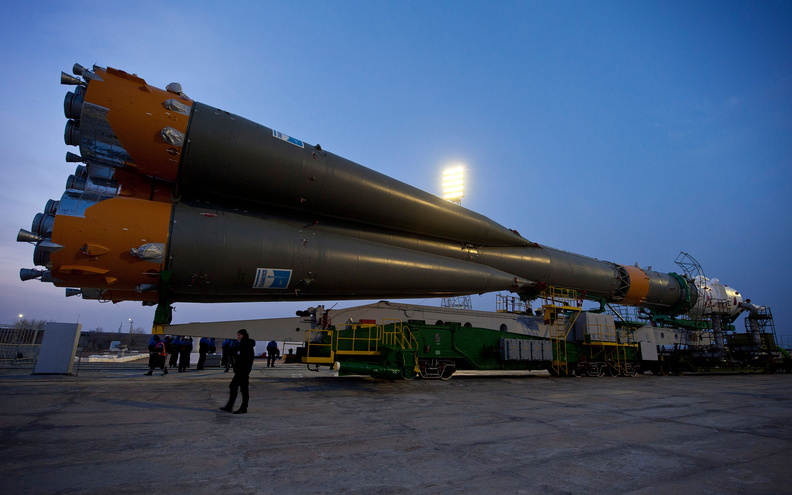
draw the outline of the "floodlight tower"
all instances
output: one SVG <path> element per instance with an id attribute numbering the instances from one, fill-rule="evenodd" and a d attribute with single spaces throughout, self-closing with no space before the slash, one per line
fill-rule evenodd
<path id="1" fill-rule="evenodd" d="M 464 167 L 460 165 L 456 165 L 443 170 L 442 181 L 443 198 L 455 204 L 461 205 L 461 201 L 464 194 Z M 470 295 L 456 297 L 448 298 L 443 298 L 441 302 L 441 307 L 448 308 L 473 310 Z"/>

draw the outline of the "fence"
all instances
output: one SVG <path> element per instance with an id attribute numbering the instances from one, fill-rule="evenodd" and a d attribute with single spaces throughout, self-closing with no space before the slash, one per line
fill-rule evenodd
<path id="1" fill-rule="evenodd" d="M 19 365 L 32 366 L 37 359 L 40 347 L 40 341 L 39 337 L 42 330 L 35 328 L 28 328 L 16 326 L 9 327 L 0 327 L 0 365 Z"/>

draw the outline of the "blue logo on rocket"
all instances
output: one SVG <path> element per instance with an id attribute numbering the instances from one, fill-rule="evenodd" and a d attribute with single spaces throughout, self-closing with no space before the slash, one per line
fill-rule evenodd
<path id="1" fill-rule="evenodd" d="M 285 289 L 288 287 L 292 273 L 292 270 L 284 269 L 272 269 L 258 268 L 254 282 L 253 288 L 258 289 Z"/>

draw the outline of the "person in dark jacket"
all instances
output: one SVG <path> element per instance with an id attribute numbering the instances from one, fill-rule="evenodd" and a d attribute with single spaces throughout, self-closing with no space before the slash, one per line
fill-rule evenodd
<path id="1" fill-rule="evenodd" d="M 175 368 L 178 367 L 178 360 L 181 349 L 181 339 L 178 335 L 172 338 L 170 345 L 172 350 L 168 351 L 170 355 L 169 362 L 169 367 Z"/>
<path id="2" fill-rule="evenodd" d="M 240 343 L 235 339 L 225 339 L 222 344 L 222 355 L 221 366 L 225 368 L 224 372 L 228 372 L 231 367 L 233 367 L 233 359 L 235 348 Z"/>
<path id="3" fill-rule="evenodd" d="M 166 362 L 172 360 L 172 356 L 174 352 L 174 346 L 173 344 L 174 338 L 167 334 L 163 340 L 163 343 L 165 347 L 166 354 Z M 169 363 L 168 367 L 173 367 Z"/>
<path id="4" fill-rule="evenodd" d="M 225 368 L 225 371 L 228 371 L 228 367 L 229 351 L 230 339 L 225 339 L 221 345 L 221 367 Z"/>
<path id="5" fill-rule="evenodd" d="M 267 361 L 267 367 L 275 367 L 275 361 L 279 356 L 280 351 L 279 350 L 276 341 L 271 341 L 266 345 Z"/>
<path id="6" fill-rule="evenodd" d="M 148 344 L 148 348 L 150 353 L 149 364 L 149 371 L 145 375 L 151 376 L 155 368 L 160 368 L 165 376 L 168 372 L 165 363 L 166 355 L 165 346 L 158 335 L 153 335 Z"/>
<path id="7" fill-rule="evenodd" d="M 255 354 L 255 340 L 249 338 L 248 333 L 245 329 L 240 329 L 237 333 L 237 338 L 239 345 L 233 348 L 235 352 L 233 368 L 234 370 L 234 375 L 229 386 L 230 392 L 228 403 L 224 406 L 219 409 L 226 412 L 233 412 L 233 414 L 242 414 L 247 413 L 249 398 L 249 375 L 251 371 Z M 233 411 L 233 407 L 237 396 L 239 390 L 242 396 L 242 402 L 238 410 Z"/>
<path id="8" fill-rule="evenodd" d="M 193 339 L 188 336 L 183 336 L 181 340 L 180 355 L 179 354 L 178 371 L 183 373 L 189 367 L 190 361 L 190 355 L 193 349 Z"/>
<path id="9" fill-rule="evenodd" d="M 203 370 L 206 356 L 209 351 L 209 337 L 202 337 L 199 341 L 199 358 L 197 362 L 196 369 L 199 370 Z"/>

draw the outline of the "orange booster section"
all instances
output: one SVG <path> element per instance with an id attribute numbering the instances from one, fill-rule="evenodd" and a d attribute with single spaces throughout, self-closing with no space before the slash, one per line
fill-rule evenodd
<path id="1" fill-rule="evenodd" d="M 114 171 L 114 177 L 120 185 L 118 194 L 121 196 L 170 203 L 173 195 L 174 188 L 174 184 L 153 178 L 140 175 L 128 169 L 119 169 Z"/>
<path id="2" fill-rule="evenodd" d="M 192 101 L 179 92 L 162 90 L 149 85 L 141 78 L 113 68 L 104 69 L 96 67 L 94 71 L 96 77 L 91 79 L 87 87 L 79 121 L 80 134 L 93 136 L 96 143 L 104 137 L 111 146 L 119 146 L 127 156 L 117 150 L 113 150 L 113 157 L 125 165 L 136 168 L 138 173 L 170 181 L 176 181 Z M 100 150 L 91 150 L 85 141 L 80 146 L 84 157 L 90 158 L 92 153 L 106 153 L 107 146 Z M 112 134 L 101 128 L 107 122 Z M 97 141 L 96 135 L 102 136 Z"/>
<path id="3" fill-rule="evenodd" d="M 55 285 L 60 286 L 137 291 L 142 292 L 155 289 L 159 282 L 159 273 L 163 268 L 172 208 L 170 204 L 129 198 L 117 197 L 104 200 L 87 207 L 82 214 L 58 214 L 55 219 L 52 241 L 64 247 L 51 254 L 49 264 Z"/>
<path id="4" fill-rule="evenodd" d="M 628 291 L 624 298 L 620 303 L 626 305 L 635 306 L 640 305 L 646 300 L 650 287 L 650 279 L 642 269 L 633 266 L 621 265 L 627 272 L 630 278 L 630 286 Z"/>

